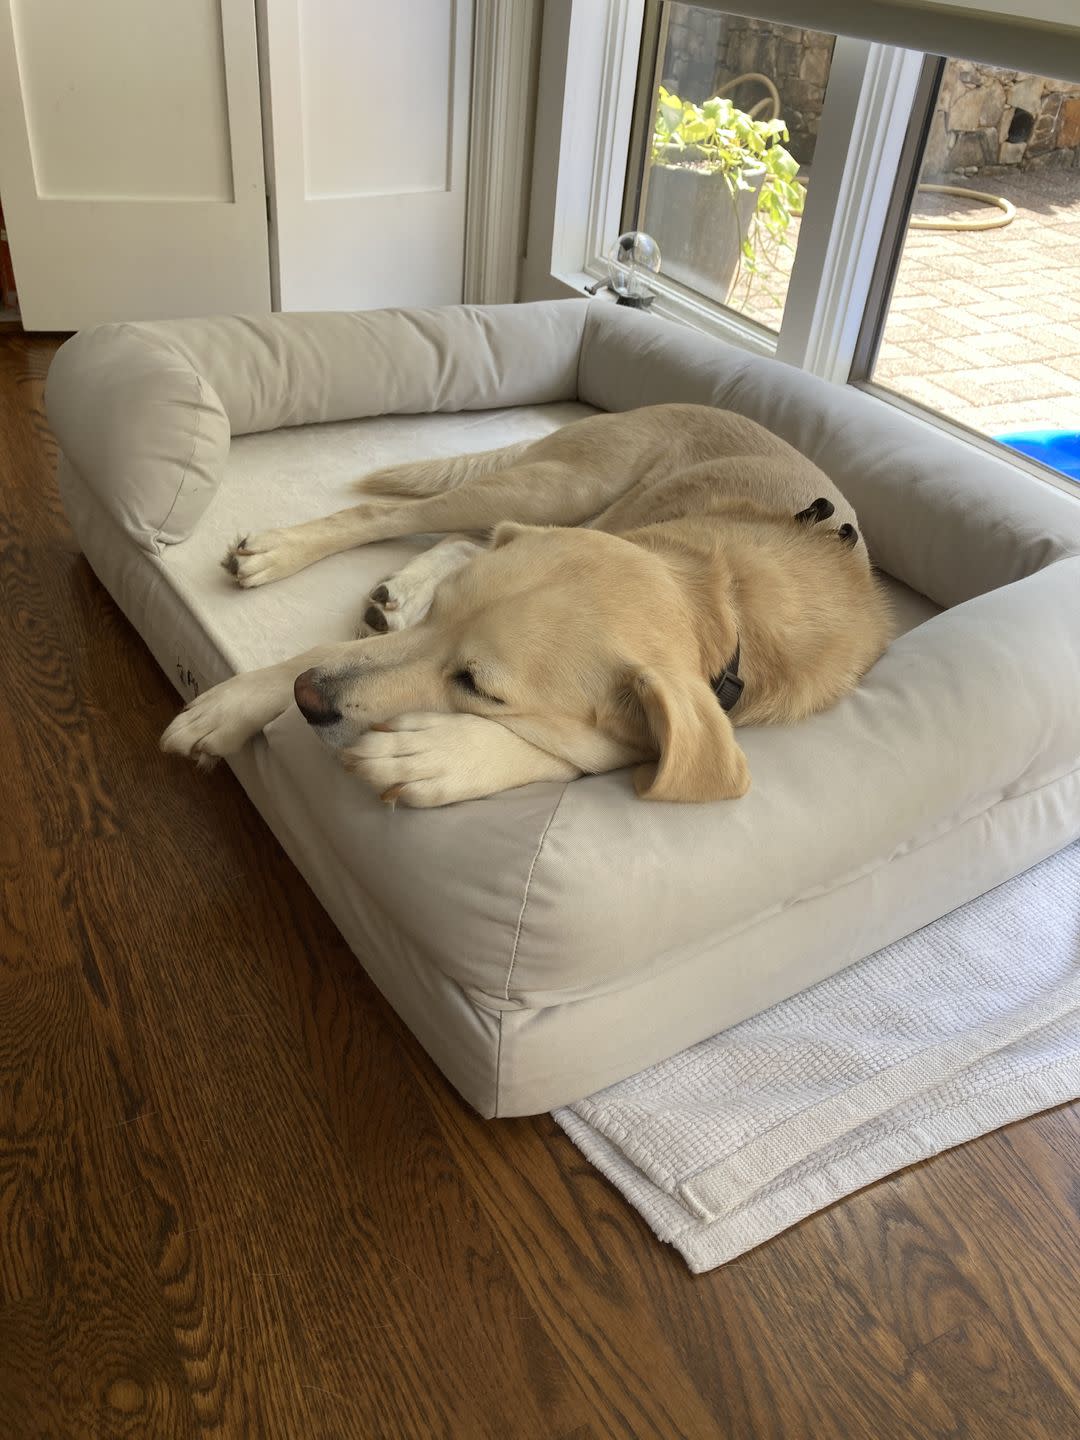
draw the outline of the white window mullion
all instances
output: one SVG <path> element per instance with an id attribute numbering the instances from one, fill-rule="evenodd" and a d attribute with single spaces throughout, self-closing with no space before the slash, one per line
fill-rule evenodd
<path id="1" fill-rule="evenodd" d="M 782 360 L 833 381 L 847 382 L 878 254 L 911 108 L 918 90 L 924 54 L 838 36 L 835 47 L 808 193 L 776 354 Z"/>

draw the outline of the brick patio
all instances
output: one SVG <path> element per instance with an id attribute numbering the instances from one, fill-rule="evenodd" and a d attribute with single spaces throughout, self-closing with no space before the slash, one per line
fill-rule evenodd
<path id="1" fill-rule="evenodd" d="M 1010 198 L 1017 212 L 1010 225 L 988 232 L 909 230 L 874 380 L 983 433 L 1038 426 L 1080 429 L 1080 172 L 1043 171 L 974 178 L 968 185 Z M 950 197 L 923 196 L 919 203 L 919 213 L 986 214 L 988 207 Z"/>
<path id="2" fill-rule="evenodd" d="M 988 231 L 909 231 L 874 378 L 881 385 L 986 434 L 1040 426 L 1080 429 L 1080 171 L 1042 170 L 973 178 L 964 185 L 1007 197 L 1017 208 L 1011 225 Z M 778 329 L 787 277 L 780 274 L 754 282 L 743 312 L 762 323 Z M 918 213 L 962 217 L 992 213 L 988 206 L 951 197 L 919 196 Z"/>

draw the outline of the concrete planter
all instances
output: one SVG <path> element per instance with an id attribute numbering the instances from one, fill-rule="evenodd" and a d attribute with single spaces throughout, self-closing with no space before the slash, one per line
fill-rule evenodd
<path id="1" fill-rule="evenodd" d="M 738 272 L 742 242 L 746 237 L 757 202 L 760 177 L 750 182 L 753 188 L 733 198 L 720 174 L 655 163 L 649 169 L 643 228 L 659 242 L 662 255 L 662 274 L 721 303 L 727 300 Z"/>

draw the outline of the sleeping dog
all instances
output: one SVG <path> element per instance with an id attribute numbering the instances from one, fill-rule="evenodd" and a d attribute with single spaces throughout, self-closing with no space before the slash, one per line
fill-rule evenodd
<path id="1" fill-rule="evenodd" d="M 366 477 L 361 504 L 328 517 L 238 540 L 222 563 L 243 589 L 274 582 L 341 550 L 395 537 L 436 532 L 449 536 L 376 588 L 366 604 L 360 636 L 228 680 L 198 697 L 167 727 L 161 747 L 206 763 L 235 751 L 294 701 L 310 724 L 386 802 L 425 807 L 480 797 L 520 785 L 633 766 L 636 792 L 647 799 L 700 802 L 740 797 L 751 780 L 735 726 L 795 722 L 840 700 L 881 654 L 889 637 L 889 611 L 847 502 L 817 466 L 748 418 L 704 406 L 671 404 L 581 419 L 536 442 L 474 455 L 394 466 Z"/>

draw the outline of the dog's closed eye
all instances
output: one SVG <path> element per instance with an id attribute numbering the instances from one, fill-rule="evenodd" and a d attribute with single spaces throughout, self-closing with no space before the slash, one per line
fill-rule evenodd
<path id="1" fill-rule="evenodd" d="M 469 669 L 461 669 L 453 675 L 453 681 L 469 694 L 493 704 L 504 704 L 502 700 L 484 691 L 478 686 L 475 677 Z"/>

